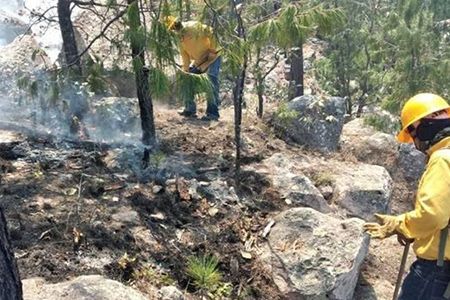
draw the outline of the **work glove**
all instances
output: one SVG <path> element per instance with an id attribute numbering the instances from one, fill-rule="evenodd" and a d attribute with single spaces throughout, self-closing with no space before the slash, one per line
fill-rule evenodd
<path id="1" fill-rule="evenodd" d="M 364 230 L 373 238 L 383 239 L 391 236 L 395 233 L 397 229 L 400 224 L 400 222 L 396 216 L 387 215 L 373 214 L 382 224 L 374 223 L 367 223 L 363 225 Z"/>

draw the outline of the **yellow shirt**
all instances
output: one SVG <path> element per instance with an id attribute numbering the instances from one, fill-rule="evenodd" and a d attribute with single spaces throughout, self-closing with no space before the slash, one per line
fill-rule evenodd
<path id="1" fill-rule="evenodd" d="M 415 239 L 413 247 L 415 254 L 422 259 L 435 260 L 438 258 L 438 251 L 440 236 L 440 231 L 449 223 L 450 215 L 450 137 L 447 137 L 431 147 L 428 153 L 429 159 L 425 172 L 422 177 L 419 184 L 414 210 L 397 217 L 400 222 L 398 231 L 407 237 Z M 450 261 L 450 237 L 446 244 L 445 259 Z"/>
<path id="2" fill-rule="evenodd" d="M 218 56 L 219 48 L 212 40 L 212 28 L 196 21 L 190 21 L 188 22 L 183 22 L 183 27 L 180 31 L 181 38 L 180 45 L 184 71 L 188 71 L 191 61 L 193 61 L 195 66 L 202 71 L 204 71 L 215 61 Z"/>

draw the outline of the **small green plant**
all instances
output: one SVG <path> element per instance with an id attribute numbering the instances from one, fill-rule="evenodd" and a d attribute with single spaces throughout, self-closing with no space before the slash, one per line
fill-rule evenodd
<path id="1" fill-rule="evenodd" d="M 285 127 L 294 119 L 298 118 L 298 112 L 294 110 L 290 110 L 288 107 L 288 103 L 284 103 L 278 107 L 276 114 L 277 118 L 281 125 Z"/>
<path id="2" fill-rule="evenodd" d="M 211 256 L 211 257 L 205 255 L 198 257 L 192 257 L 189 259 L 188 266 L 186 270 L 187 275 L 191 279 L 194 286 L 200 291 L 203 297 L 207 293 L 213 295 L 223 284 L 222 282 L 223 278 L 221 274 L 218 269 L 218 261 L 215 257 Z"/>
<path id="3" fill-rule="evenodd" d="M 159 169 L 161 165 L 163 165 L 166 159 L 166 157 L 164 153 L 162 152 L 157 152 L 155 153 L 150 155 L 149 162 L 149 166 L 150 166 L 155 169 Z"/>
<path id="4" fill-rule="evenodd" d="M 400 127 L 400 123 L 398 122 L 388 115 L 372 114 L 371 114 L 363 118 L 363 120 L 365 125 L 371 126 L 372 127 L 379 131 L 390 134 L 393 134 L 397 132 L 401 129 Z"/>
<path id="5" fill-rule="evenodd" d="M 319 173 L 314 180 L 317 186 L 328 186 L 333 185 L 334 181 L 335 183 L 335 178 L 330 173 L 326 172 L 321 172 L 323 173 Z"/>

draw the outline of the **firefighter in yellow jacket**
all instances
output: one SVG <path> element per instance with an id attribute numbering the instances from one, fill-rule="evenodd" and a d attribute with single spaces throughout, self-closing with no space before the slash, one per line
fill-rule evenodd
<path id="1" fill-rule="evenodd" d="M 195 21 L 181 22 L 176 17 L 170 16 L 164 18 L 163 22 L 167 25 L 169 29 L 179 33 L 180 39 L 180 49 L 184 71 L 196 74 L 201 74 L 207 72 L 209 78 L 213 86 L 213 98 L 208 100 L 206 114 L 202 119 L 207 121 L 219 119 L 219 106 L 220 102 L 219 95 L 219 74 L 221 63 L 221 59 L 219 53 L 219 47 L 214 41 L 212 36 L 213 32 L 212 28 L 199 22 Z M 188 117 L 196 117 L 196 105 L 194 99 L 185 99 L 185 108 L 178 114 Z"/>
<path id="2" fill-rule="evenodd" d="M 414 210 L 397 216 L 383 215 L 376 215 L 382 224 L 368 223 L 364 225 L 365 229 L 371 237 L 382 239 L 397 234 L 405 238 L 414 240 L 413 248 L 417 258 L 403 284 L 399 300 L 429 300 L 450 299 L 450 239 L 447 239 L 450 214 L 450 129 L 449 106 L 445 100 L 439 96 L 424 92 L 413 97 L 406 102 L 401 113 L 402 129 L 397 138 L 400 143 L 414 143 L 417 149 L 426 154 L 428 158 L 426 169 L 420 181 Z"/>

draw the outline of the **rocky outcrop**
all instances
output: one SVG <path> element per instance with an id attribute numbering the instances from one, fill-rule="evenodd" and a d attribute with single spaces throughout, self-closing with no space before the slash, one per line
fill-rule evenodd
<path id="1" fill-rule="evenodd" d="M 43 279 L 37 278 L 23 280 L 24 300 L 94 300 L 146 300 L 148 298 L 139 292 L 116 281 L 110 280 L 98 275 L 91 275 L 87 276 L 82 276 L 70 281 L 53 284 L 46 283 Z"/>
<path id="2" fill-rule="evenodd" d="M 320 299 L 351 300 L 357 283 L 360 267 L 368 250 L 369 238 L 363 232 L 362 226 L 363 222 L 359 219 L 339 220 L 309 208 L 293 208 L 280 214 L 274 219 L 275 224 L 272 228 L 268 238 L 268 245 L 262 259 L 269 267 L 273 279 L 283 296 L 288 299 L 297 299 L 312 300 Z"/>
<path id="3" fill-rule="evenodd" d="M 425 155 L 420 152 L 411 144 L 399 144 L 393 135 L 380 132 L 369 126 L 365 125 L 362 118 L 357 118 L 344 125 L 340 142 L 341 152 L 355 157 L 358 161 L 370 164 L 379 165 L 385 167 L 391 175 L 399 171 L 407 181 L 417 182 L 420 178 L 425 168 Z"/>
<path id="4" fill-rule="evenodd" d="M 393 135 L 388 134 L 376 131 L 375 129 L 365 125 L 362 118 L 357 118 L 344 125 L 340 142 L 342 152 L 346 154 L 351 154 L 360 161 L 365 163 L 379 165 L 391 170 L 396 167 L 395 166 L 398 155 L 398 143 Z"/>
<path id="5" fill-rule="evenodd" d="M 373 213 L 390 213 L 391 199 L 393 188 L 393 182 L 389 174 L 386 169 L 380 166 L 361 164 L 345 164 L 341 163 L 334 166 L 334 172 L 335 175 L 333 203 L 337 204 L 340 209 L 343 209 L 346 215 L 352 217 L 358 217 L 367 220 L 373 220 Z"/>
<path id="6" fill-rule="evenodd" d="M 328 152 L 337 150 L 339 139 L 343 126 L 345 107 L 343 98 L 333 97 L 326 99 L 321 99 L 317 97 L 309 95 L 305 95 L 294 99 L 280 108 L 274 116 L 274 125 L 282 136 L 286 137 L 293 141 L 310 149 Z"/>

